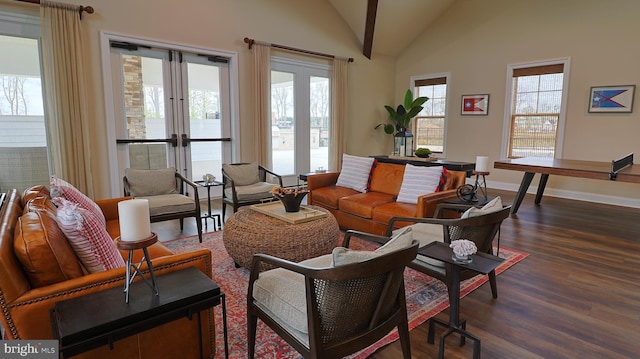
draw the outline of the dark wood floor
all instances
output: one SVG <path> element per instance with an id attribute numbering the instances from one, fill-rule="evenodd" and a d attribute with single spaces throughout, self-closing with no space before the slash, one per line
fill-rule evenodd
<path id="1" fill-rule="evenodd" d="M 492 299 L 490 289 L 486 284 L 461 300 L 461 317 L 467 319 L 467 329 L 482 340 L 482 358 L 640 358 L 640 210 L 550 197 L 545 197 L 539 206 L 534 205 L 532 197 L 527 197 L 516 215 L 506 220 L 502 227 L 501 245 L 528 253 L 529 257 L 498 276 L 498 300 Z M 411 331 L 412 358 L 437 358 L 437 346 L 426 343 L 427 325 L 423 324 Z M 445 358 L 472 358 L 471 342 L 459 348 L 457 337 L 452 335 L 446 342 Z M 370 356 L 377 359 L 401 358 L 400 346 L 397 342 Z M 168 223 L 160 239 L 178 238 L 183 235 L 196 233 L 192 226 L 187 225 L 184 234 Z M 514 193 L 490 191 L 491 195 L 501 195 L 506 203 L 511 203 Z M 444 320 L 448 319 L 448 310 L 436 316 Z M 209 231 L 213 227 L 209 219 Z M 443 331 L 439 327 L 437 336 Z"/>

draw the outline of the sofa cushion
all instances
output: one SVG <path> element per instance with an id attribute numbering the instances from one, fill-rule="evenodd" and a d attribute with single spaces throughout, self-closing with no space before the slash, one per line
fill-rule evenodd
<path id="1" fill-rule="evenodd" d="M 16 226 L 14 240 L 14 251 L 24 270 L 33 288 L 40 287 L 83 276 L 84 273 L 77 256 L 57 224 L 55 217 L 48 215 L 46 211 L 28 212 L 19 218 Z"/>
<path id="2" fill-rule="evenodd" d="M 68 182 L 55 176 L 51 176 L 50 181 L 50 190 L 52 199 L 63 198 L 69 201 L 77 203 L 80 207 L 92 212 L 95 217 L 102 222 L 102 226 L 105 226 L 106 220 L 99 206 L 92 200 Z M 53 202 L 59 206 L 59 204 L 55 201 Z"/>
<path id="3" fill-rule="evenodd" d="M 165 194 L 146 197 L 136 197 L 139 199 L 145 199 L 149 201 L 149 212 L 151 217 L 167 214 L 171 214 L 184 212 L 195 211 L 196 206 L 195 202 L 192 198 L 179 194 Z"/>
<path id="4" fill-rule="evenodd" d="M 73 249 L 85 268 L 89 273 L 93 273 L 116 268 L 123 267 L 125 264 L 112 239 L 107 232 L 104 224 L 100 222 L 93 213 L 81 207 L 76 203 L 61 199 L 56 218 L 58 225 L 67 238 Z"/>
<path id="5" fill-rule="evenodd" d="M 339 186 L 353 189 L 359 192 L 366 192 L 369 179 L 369 175 L 371 171 L 374 158 L 352 156 L 347 154 L 343 154 L 341 171 L 335 186 Z"/>
<path id="6" fill-rule="evenodd" d="M 371 180 L 370 191 L 384 193 L 397 196 L 399 192 L 404 174 L 405 169 L 404 165 L 388 163 L 378 163 L 372 176 Z"/>
<path id="7" fill-rule="evenodd" d="M 125 168 L 125 176 L 129 185 L 130 195 L 134 197 L 142 197 L 178 193 L 176 187 L 176 168 L 171 168 L 148 170 L 141 170 L 130 168 Z"/>
<path id="8" fill-rule="evenodd" d="M 372 212 L 372 220 L 377 223 L 388 224 L 392 217 L 416 217 L 417 209 L 417 205 L 405 203 L 395 202 L 385 204 L 381 205 L 374 208 Z M 399 227 L 408 225 L 409 224 L 397 222 L 396 223 Z"/>
<path id="9" fill-rule="evenodd" d="M 435 192 L 439 190 L 441 179 L 443 172 L 443 166 L 435 166 L 431 167 L 421 166 L 414 166 L 410 164 L 407 164 L 405 169 L 403 178 L 397 201 L 400 202 L 417 204 L 419 196 Z"/>
<path id="10" fill-rule="evenodd" d="M 353 189 L 339 186 L 330 186 L 326 187 L 323 187 L 312 190 L 313 205 L 319 205 L 323 207 L 337 210 L 339 207 L 339 200 L 344 197 L 358 194 L 359 192 Z"/>
<path id="11" fill-rule="evenodd" d="M 339 198 L 339 208 L 341 212 L 351 214 L 359 217 L 371 219 L 373 208 L 384 204 L 393 202 L 394 200 L 393 195 L 376 192 L 368 192 L 366 193 L 360 193 L 345 197 Z"/>
<path id="12" fill-rule="evenodd" d="M 227 176 L 228 175 L 234 182 L 234 186 L 245 186 L 253 184 L 260 182 L 259 171 L 259 165 L 256 163 L 249 163 L 247 164 L 223 164 L 222 168 Z"/>
<path id="13" fill-rule="evenodd" d="M 23 207 L 27 204 L 29 200 L 39 197 L 51 197 L 49 189 L 45 186 L 41 185 L 37 185 L 26 189 L 23 191 L 21 199 L 22 199 L 22 205 Z"/>
<path id="14" fill-rule="evenodd" d="M 34 212 L 44 212 L 54 217 L 55 219 L 57 208 L 53 202 L 50 197 L 36 197 L 29 200 L 25 205 L 23 213 Z"/>

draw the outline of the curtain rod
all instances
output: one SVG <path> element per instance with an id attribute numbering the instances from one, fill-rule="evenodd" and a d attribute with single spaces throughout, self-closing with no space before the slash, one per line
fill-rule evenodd
<path id="1" fill-rule="evenodd" d="M 257 43 L 267 45 L 271 47 L 285 50 L 290 51 L 302 53 L 309 54 L 321 57 L 332 58 L 337 58 L 336 56 L 328 54 L 312 51 L 281 45 L 261 42 L 245 37 L 244 42 L 248 44 L 248 48 L 251 49 L 253 44 Z M 354 62 L 354 58 L 348 58 L 347 61 L 350 62 Z"/>
<path id="2" fill-rule="evenodd" d="M 81 17 L 82 17 L 82 13 L 85 12 L 89 14 L 93 14 L 94 12 L 94 8 L 91 6 L 79 6 L 79 12 Z M 40 4 L 40 0 L 16 0 L 14 1 L 30 3 L 35 4 Z"/>

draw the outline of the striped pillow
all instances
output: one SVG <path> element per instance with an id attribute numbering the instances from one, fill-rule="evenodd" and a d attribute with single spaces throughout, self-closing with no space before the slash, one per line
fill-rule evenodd
<path id="1" fill-rule="evenodd" d="M 410 164 L 406 164 L 405 170 L 402 184 L 398 195 L 397 202 L 417 204 L 418 198 L 423 195 L 436 192 L 440 184 L 443 168 L 442 166 L 431 167 L 423 166 L 414 166 Z"/>
<path id="2" fill-rule="evenodd" d="M 342 164 L 342 168 L 336 183 L 337 186 L 339 186 L 353 189 L 360 192 L 367 192 L 367 185 L 374 158 L 352 156 L 347 154 L 343 154 Z"/>
<path id="3" fill-rule="evenodd" d="M 106 220 L 100 207 L 92 200 L 72 185 L 64 180 L 56 177 L 57 176 L 51 176 L 50 181 L 50 190 L 51 198 L 54 199 L 60 197 L 64 198 L 66 200 L 77 203 L 80 207 L 92 212 L 96 218 L 102 222 L 103 227 L 106 226 Z M 54 202 L 57 206 L 59 204 L 55 201 Z"/>
<path id="4" fill-rule="evenodd" d="M 89 273 L 93 273 L 118 268 L 125 266 L 124 260 L 117 249 L 104 224 L 90 211 L 83 208 L 78 204 L 61 198 L 58 199 L 59 206 L 57 211 L 56 220 L 60 228 L 65 235 L 71 246 L 86 269 Z"/>

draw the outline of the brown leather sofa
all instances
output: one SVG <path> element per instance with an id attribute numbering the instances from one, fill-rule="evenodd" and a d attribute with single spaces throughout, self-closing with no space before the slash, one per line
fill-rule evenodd
<path id="1" fill-rule="evenodd" d="M 405 165 L 389 163 L 377 163 L 376 167 L 372 174 L 370 184 L 370 190 L 364 194 L 349 188 L 335 186 L 340 172 L 308 175 L 307 182 L 309 190 L 309 204 L 325 208 L 335 216 L 341 228 L 345 230 L 352 229 L 380 235 L 384 235 L 390 219 L 395 216 L 410 217 L 432 217 L 438 204 L 450 199 L 456 198 L 456 189 L 465 183 L 466 172 L 447 170 L 446 181 L 441 191 L 424 195 L 418 198 L 418 204 L 402 203 L 396 201 L 403 180 Z M 411 223 L 397 222 L 399 228 Z"/>
<path id="2" fill-rule="evenodd" d="M 49 244 L 57 241 L 52 237 L 62 235 L 55 221 L 50 216 L 55 207 L 46 197 L 48 192 L 47 188 L 41 187 L 21 194 L 14 189 L 8 192 L 0 213 L 0 304 L 2 311 L 1 319 L 6 339 L 24 340 L 39 339 L 53 339 L 50 321 L 50 311 L 56 302 L 85 295 L 114 287 L 124 287 L 125 267 L 89 274 L 83 273 L 79 276 L 37 287 L 32 285 L 32 271 L 51 273 L 63 267 L 77 266 L 78 257 L 67 256 L 64 261 L 43 261 L 44 254 L 32 249 L 28 254 L 38 268 L 30 268 L 20 261 L 16 254 L 25 250 L 25 246 L 14 245 L 14 234 L 22 236 L 21 243 L 46 240 Z M 199 358 L 198 321 L 184 318 L 148 330 L 139 334 L 115 341 L 111 350 L 108 345 L 97 348 L 75 357 L 93 358 Z M 176 255 L 158 241 L 148 248 L 156 276 L 194 266 L 211 278 L 211 251 L 201 250 Z M 201 328 L 204 357 L 213 357 L 215 342 L 214 338 L 213 309 L 203 312 Z M 113 239 L 119 235 L 117 203 L 124 198 L 97 201 L 107 220 L 107 230 Z M 142 251 L 133 251 L 139 257 L 133 259 L 139 262 Z M 125 260 L 128 253 L 121 252 Z M 46 268 L 48 264 L 58 268 Z"/>

